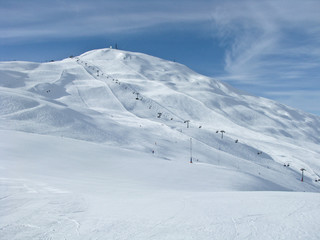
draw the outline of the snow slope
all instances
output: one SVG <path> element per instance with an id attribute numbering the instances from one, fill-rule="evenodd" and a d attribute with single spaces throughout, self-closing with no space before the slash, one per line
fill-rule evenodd
<path id="1" fill-rule="evenodd" d="M 4 207 L 0 211 L 0 239 L 248 239 L 298 239 L 302 237 L 319 239 L 315 218 L 319 215 L 319 194 L 306 192 L 319 192 L 320 155 L 320 117 L 285 106 L 270 100 L 249 95 L 216 80 L 198 74 L 178 63 L 167 61 L 143 54 L 111 49 L 100 49 L 85 53 L 77 57 L 49 63 L 0 62 L 0 154 L 1 192 L 0 201 Z M 192 138 L 192 152 L 193 164 L 190 164 L 190 138 Z M 301 183 L 301 168 L 306 169 Z M 305 221 L 299 218 L 302 213 Z M 222 138 L 221 130 L 225 131 Z"/>
<path id="2" fill-rule="evenodd" d="M 190 164 L 186 162 L 167 161 L 148 154 L 116 147 L 65 138 L 10 131 L 0 131 L 1 142 L 0 147 L 1 160 L 0 197 L 0 239 L 303 239 L 319 239 L 318 217 L 320 213 L 320 193 L 284 192 L 283 188 L 261 178 L 238 171 L 203 163 Z"/>

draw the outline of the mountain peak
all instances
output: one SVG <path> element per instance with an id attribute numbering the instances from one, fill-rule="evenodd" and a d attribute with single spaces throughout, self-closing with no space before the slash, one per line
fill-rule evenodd
<path id="1" fill-rule="evenodd" d="M 199 146 L 195 153 L 204 163 L 217 164 L 220 160 L 219 154 L 225 159 L 224 165 L 233 168 L 237 161 L 249 161 L 250 166 L 260 160 L 263 167 L 277 168 L 289 160 L 299 173 L 302 164 L 308 172 L 310 178 L 317 176 L 320 167 L 316 160 L 319 156 L 320 118 L 266 99 L 245 94 L 224 83 L 194 72 L 184 65 L 144 54 L 106 48 L 90 51 L 71 59 L 51 63 L 33 64 L 24 62 L 0 63 L 0 98 L 1 102 L 0 121 L 2 128 L 50 135 L 61 136 L 95 142 L 101 142 L 149 153 L 158 145 L 158 157 L 171 160 L 181 159 L 181 152 L 190 137 Z M 282 186 L 286 187 L 286 182 L 281 182 Z"/>

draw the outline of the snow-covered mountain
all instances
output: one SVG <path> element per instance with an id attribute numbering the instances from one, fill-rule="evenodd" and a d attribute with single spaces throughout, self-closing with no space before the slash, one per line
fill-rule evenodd
<path id="1" fill-rule="evenodd" d="M 65 220 L 74 231 L 69 238 L 79 239 L 81 231 L 87 233 L 81 239 L 100 236 L 97 232 L 91 236 L 83 227 L 83 223 L 70 217 L 76 212 L 86 212 L 87 227 L 95 224 L 90 221 L 90 214 L 99 216 L 97 207 L 91 208 L 88 204 L 101 204 L 114 190 L 117 194 L 110 200 L 114 205 L 122 197 L 132 197 L 130 201 L 142 211 L 132 191 L 140 192 L 150 209 L 154 211 L 152 204 L 145 199 L 147 191 L 156 191 L 157 199 L 160 190 L 166 192 L 165 199 L 171 198 L 179 206 L 177 191 L 186 191 L 182 199 L 197 198 L 191 192 L 206 192 L 204 199 L 212 197 L 214 191 L 301 191 L 318 192 L 320 188 L 320 117 L 300 111 L 267 99 L 253 96 L 235 89 L 227 84 L 194 72 L 183 65 L 143 54 L 113 49 L 101 49 L 88 52 L 76 57 L 48 63 L 14 62 L 0 62 L 0 120 L 1 152 L 0 169 L 2 178 L 0 201 L 6 202 L 5 212 L 0 214 L 7 222 L 0 224 L 0 238 L 20 239 L 17 228 L 22 228 L 24 240 L 31 231 L 30 239 L 53 236 L 50 223 L 37 229 L 37 219 L 31 224 L 21 223 L 25 216 L 40 217 L 32 209 L 43 204 L 42 210 L 53 209 L 50 204 L 28 194 L 33 192 L 50 199 L 60 195 L 57 205 L 61 206 L 66 197 L 75 191 L 83 200 L 67 201 L 64 211 Z M 118 235 L 130 239 L 150 239 L 153 231 L 162 218 L 161 211 L 157 210 L 155 219 L 145 214 L 138 227 L 142 227 L 146 219 L 152 219 L 154 224 L 148 228 L 149 234 Z M 154 239 L 213 239 L 208 232 L 199 238 L 179 232 L 181 238 L 168 237 L 161 234 Z M 36 204 L 23 214 L 24 208 L 17 214 L 12 209 L 27 199 Z M 246 199 L 245 193 L 228 195 L 222 194 L 230 205 L 233 198 Z M 299 208 L 300 195 L 295 195 L 294 212 Z M 248 228 L 234 234 L 242 240 Z M 127 206 L 125 211 L 136 221 L 133 210 Z M 183 200 L 188 213 L 193 214 L 188 201 Z M 117 215 L 110 215 L 123 223 L 125 216 Z M 115 234 L 125 230 L 117 229 L 108 239 L 117 239 Z M 320 197 L 316 194 L 307 196 L 310 202 Z M 109 214 L 110 208 L 103 208 L 101 217 Z M 52 211 L 50 216 L 56 222 L 58 217 Z M 301 182 L 301 168 L 305 169 L 303 182 Z M 164 208 L 175 209 L 173 205 L 160 205 Z M 317 234 L 311 231 L 307 236 L 312 238 Z M 221 234 L 219 239 L 233 237 Z M 277 201 L 270 201 L 276 210 Z M 46 229 L 46 235 L 41 235 L 41 229 Z M 227 212 L 236 212 L 241 215 L 236 208 Z M 105 227 L 108 221 L 97 226 Z M 249 199 L 255 195 L 247 192 Z M 231 218 L 234 226 L 238 220 Z M 17 204 L 10 205 L 12 198 Z M 188 164 L 192 155 L 193 164 Z M 13 225 L 18 218 L 19 225 Z M 67 233 L 68 229 L 63 228 L 62 232 Z M 267 195 L 262 195 L 258 202 Z M 308 210 L 315 208 L 308 205 Z M 267 234 L 264 239 L 269 239 Z"/>
<path id="2" fill-rule="evenodd" d="M 302 167 L 307 169 L 306 175 L 313 179 L 320 170 L 319 154 L 320 132 L 320 117 L 302 112 L 264 98 L 255 97 L 239 91 L 223 83 L 196 73 L 181 64 L 160 59 L 143 54 L 111 49 L 102 49 L 88 52 L 74 58 L 56 62 L 44 63 L 16 62 L 1 62 L 0 67 L 1 128 L 66 137 L 114 145 L 150 153 L 155 150 L 158 156 L 171 160 L 189 159 L 189 138 L 193 137 L 194 147 L 194 157 L 202 162 L 216 163 L 221 158 L 221 165 L 234 165 L 234 163 L 223 163 L 223 157 L 216 157 L 220 154 L 232 155 L 233 157 L 254 162 L 261 161 L 268 161 L 272 164 L 292 163 L 292 168 L 298 170 Z M 221 130 L 225 131 L 222 139 Z"/>

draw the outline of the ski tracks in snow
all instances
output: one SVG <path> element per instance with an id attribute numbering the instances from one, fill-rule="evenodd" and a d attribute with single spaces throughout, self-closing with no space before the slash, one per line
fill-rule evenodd
<path id="1" fill-rule="evenodd" d="M 77 216 L 86 210 L 86 204 L 82 198 L 62 189 L 39 182 L 26 179 L 8 178 L 0 178 L 1 182 L 0 189 L 1 194 L 0 199 L 1 203 L 0 214 L 0 239 L 26 239 L 70 239 L 71 236 L 80 236 L 80 229 L 81 225 L 77 218 Z"/>
<path id="2" fill-rule="evenodd" d="M 136 232 L 131 234 L 125 238 L 124 239 L 128 240 L 137 239 L 137 240 L 142 239 L 161 239 L 161 235 L 159 238 L 159 233 L 160 235 L 164 232 L 162 230 L 168 226 L 172 225 L 179 224 L 180 221 L 179 216 L 181 216 L 186 208 L 186 199 L 185 199 L 178 203 L 179 207 L 171 214 L 153 223 L 148 223 L 144 225 L 147 225 L 146 229 L 142 229 Z"/>

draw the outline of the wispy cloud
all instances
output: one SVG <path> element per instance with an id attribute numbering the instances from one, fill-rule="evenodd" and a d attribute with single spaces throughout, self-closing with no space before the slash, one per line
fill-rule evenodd
<path id="1" fill-rule="evenodd" d="M 97 35 L 105 33 L 110 33 L 136 30 L 166 23 L 193 22 L 209 20 L 210 14 L 209 9 L 200 4 L 196 5 L 191 1 L 158 1 L 160 2 L 143 0 L 135 1 L 124 0 L 112 1 L 97 1 L 71 0 L 67 1 L 59 0 L 53 0 L 49 1 L 43 0 L 31 0 L 29 1 L 8 1 L 0 3 L 0 39 L 36 37 L 57 37 L 61 36 L 65 37 L 86 36 L 94 34 Z"/>
<path id="2" fill-rule="evenodd" d="M 225 57 L 225 68 L 226 74 L 224 78 L 234 80 L 234 76 L 243 76 L 238 81 L 262 84 L 267 84 L 273 79 L 294 78 L 309 77 L 318 78 L 318 76 L 311 76 L 307 71 L 319 67 L 320 49 L 319 41 L 320 39 L 320 16 L 318 12 L 320 5 L 320 1 L 293 1 L 236 1 L 224 3 L 218 6 L 215 10 L 212 16 L 217 33 L 217 37 L 221 39 L 227 47 L 227 51 Z"/>

